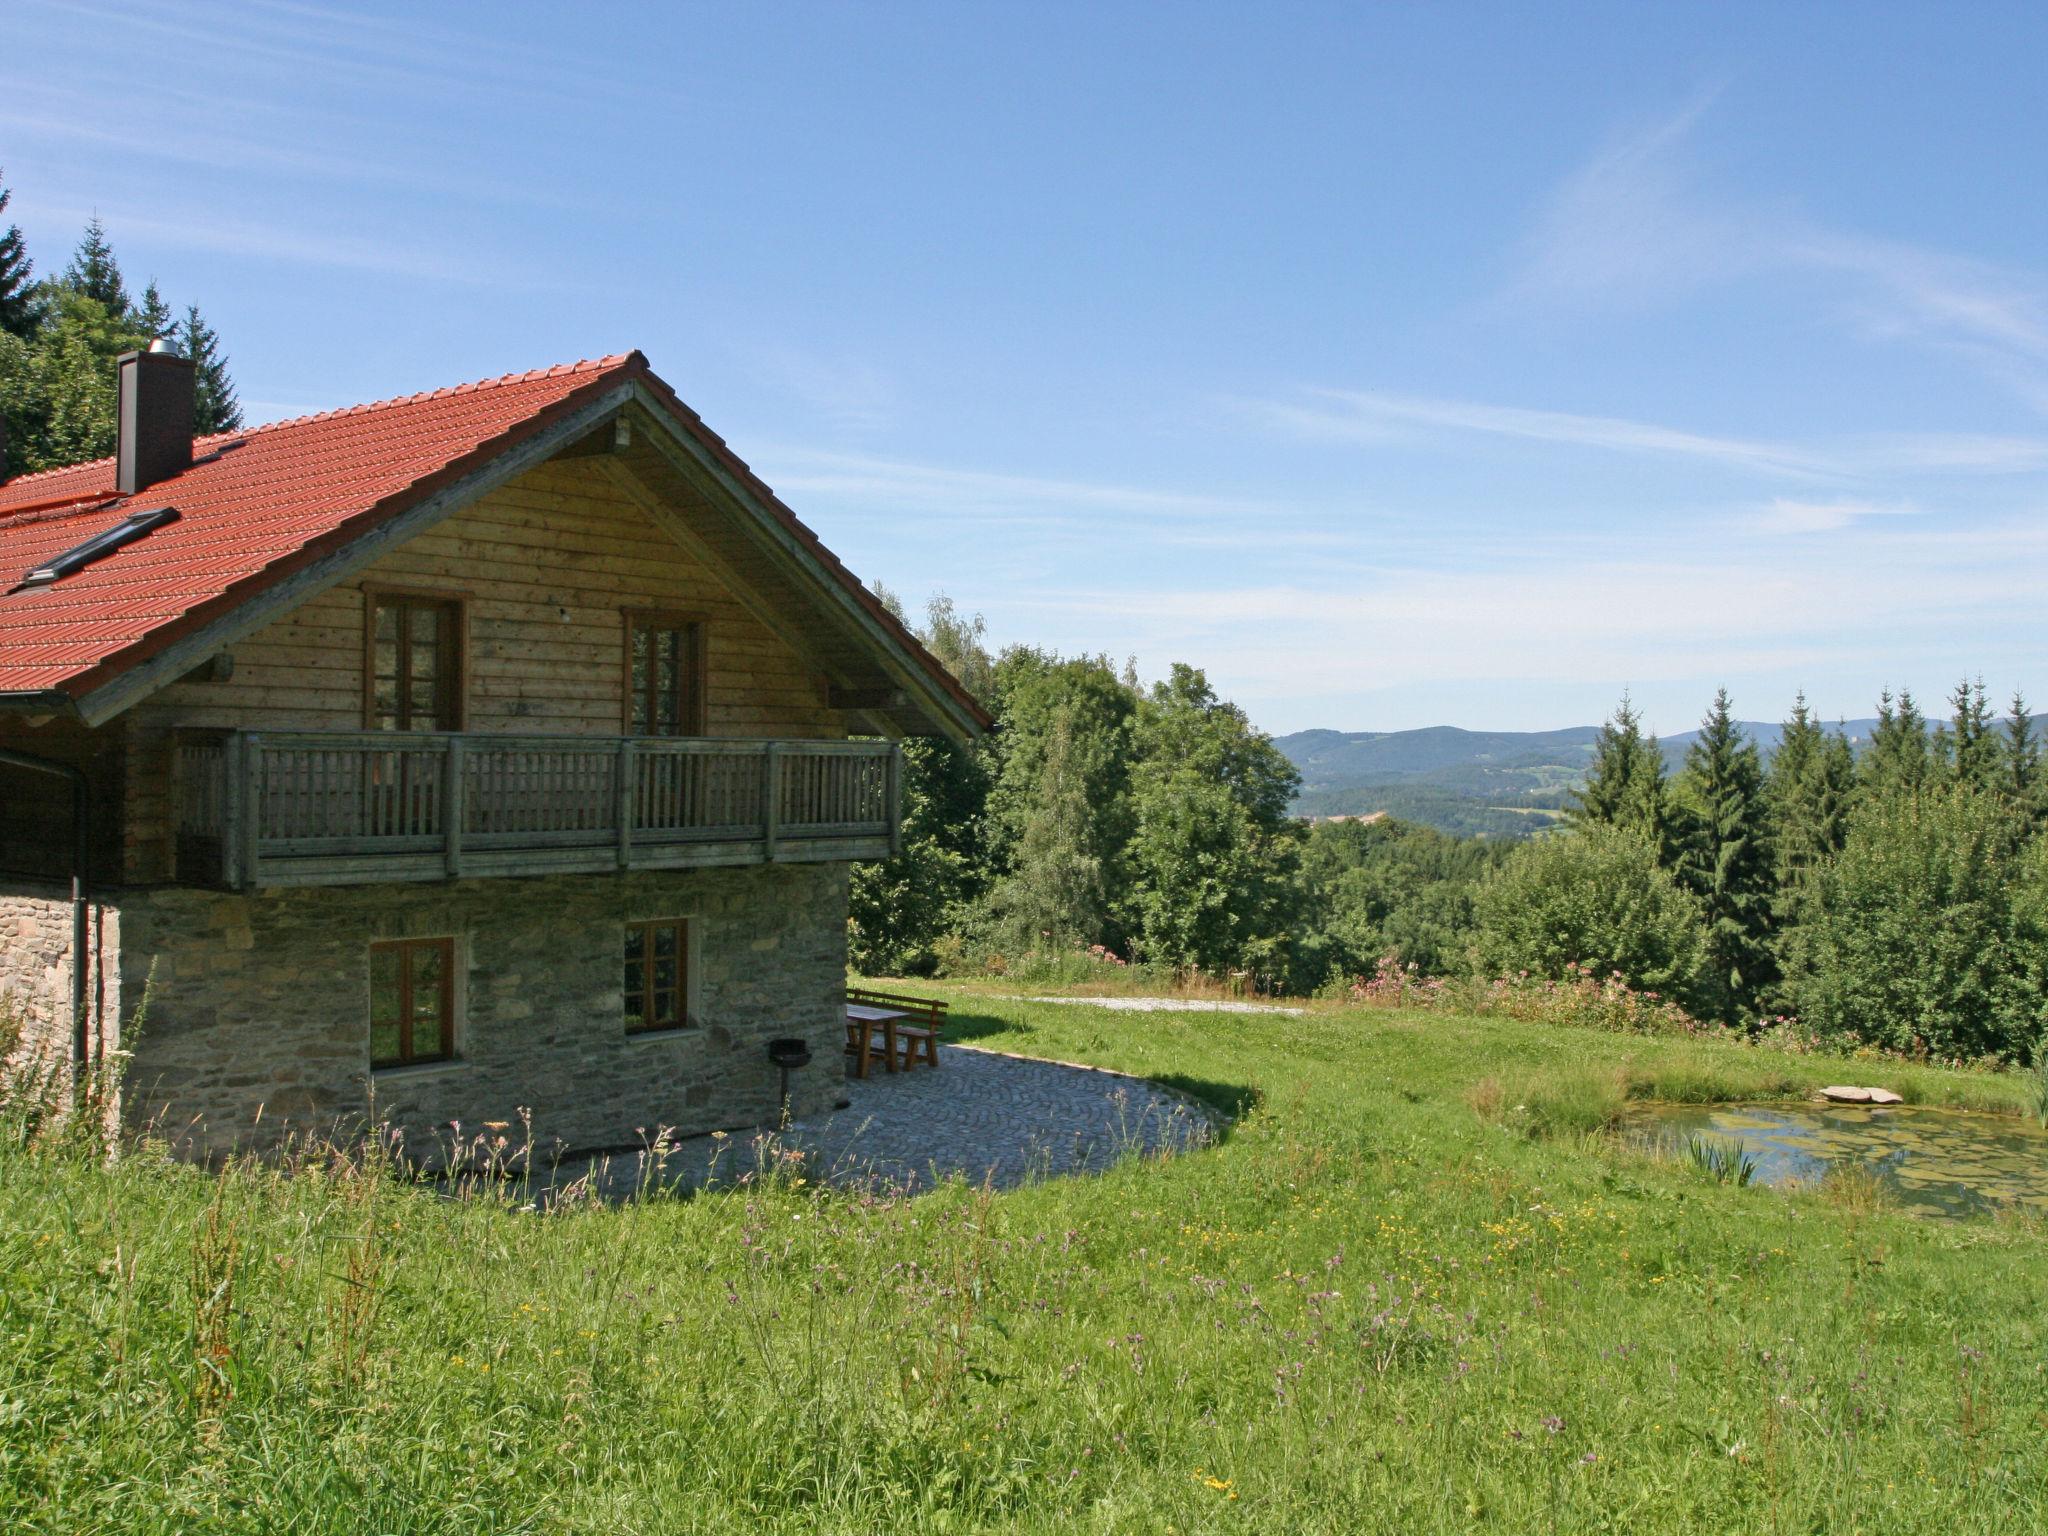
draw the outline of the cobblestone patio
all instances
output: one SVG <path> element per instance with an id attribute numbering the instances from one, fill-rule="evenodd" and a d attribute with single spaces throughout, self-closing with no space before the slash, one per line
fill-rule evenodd
<path id="1" fill-rule="evenodd" d="M 1160 1085 L 1114 1072 L 960 1046 L 941 1046 L 939 1066 L 845 1081 L 848 1107 L 792 1126 L 771 1150 L 804 1154 L 806 1175 L 844 1185 L 872 1184 L 920 1190 L 955 1175 L 1007 1189 L 1035 1178 L 1102 1171 L 1129 1151 L 1180 1150 L 1212 1140 L 1215 1124 L 1204 1106 Z M 754 1173 L 769 1144 L 752 1132 L 688 1138 L 651 1163 L 643 1152 L 564 1160 L 548 1182 L 557 1198 L 583 1180 L 598 1198 L 618 1198 L 646 1184 L 671 1191 L 734 1183 Z"/>

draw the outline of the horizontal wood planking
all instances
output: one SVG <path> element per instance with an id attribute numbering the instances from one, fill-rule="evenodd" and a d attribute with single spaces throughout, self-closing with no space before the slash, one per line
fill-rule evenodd
<path id="1" fill-rule="evenodd" d="M 234 676 L 224 683 L 176 682 L 130 711 L 121 724 L 128 760 L 126 874 L 132 880 L 163 879 L 171 874 L 170 735 L 179 727 L 352 731 L 362 726 L 363 586 L 457 589 L 468 594 L 468 729 L 615 736 L 621 728 L 624 609 L 690 610 L 706 616 L 708 733 L 715 736 L 837 739 L 845 734 L 844 717 L 827 708 L 824 679 L 781 638 L 762 625 L 720 581 L 659 528 L 594 459 L 545 463 L 390 552 L 343 585 L 323 592 L 234 647 Z M 694 524 L 714 515 L 693 499 L 673 509 Z"/>

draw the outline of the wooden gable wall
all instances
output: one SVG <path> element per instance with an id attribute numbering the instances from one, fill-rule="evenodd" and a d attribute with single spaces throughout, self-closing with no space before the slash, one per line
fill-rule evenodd
<path id="1" fill-rule="evenodd" d="M 447 519 L 233 646 L 234 674 L 225 682 L 181 680 L 127 713 L 127 878 L 140 881 L 164 878 L 170 866 L 170 739 L 179 726 L 273 730 L 363 729 L 364 586 L 413 588 L 467 595 L 467 730 L 475 732 L 617 735 L 622 731 L 625 610 L 678 610 L 702 617 L 706 644 L 706 728 L 709 736 L 838 739 L 846 734 L 844 718 L 826 706 L 826 683 L 790 645 L 755 618 L 715 573 L 659 528 L 641 504 L 648 493 L 604 457 L 551 460 Z"/>

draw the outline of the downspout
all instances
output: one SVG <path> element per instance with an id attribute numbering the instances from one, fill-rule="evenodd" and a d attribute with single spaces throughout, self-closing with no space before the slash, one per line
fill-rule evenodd
<path id="1" fill-rule="evenodd" d="M 89 845 L 89 821 L 86 774 L 75 766 L 0 748 L 0 764 L 63 778 L 71 784 L 73 835 L 71 882 L 72 918 L 72 1053 L 74 1096 L 82 1092 L 88 1057 L 87 967 L 88 957 L 87 864 Z"/>

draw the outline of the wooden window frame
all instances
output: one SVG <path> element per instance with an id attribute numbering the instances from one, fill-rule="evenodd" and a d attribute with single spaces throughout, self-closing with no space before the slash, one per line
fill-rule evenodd
<path id="1" fill-rule="evenodd" d="M 621 1010 L 625 1033 L 629 1039 L 685 1031 L 698 1027 L 696 980 L 699 972 L 695 945 L 697 924 L 691 916 L 673 916 L 627 922 L 622 926 L 621 964 L 633 963 L 625 958 L 626 945 L 635 932 L 643 936 L 639 993 L 650 1004 L 656 990 L 654 986 L 655 947 L 652 941 L 656 931 L 671 929 L 676 932 L 678 972 L 676 988 L 676 1016 L 671 1019 L 635 1023 L 630 1010 L 633 991 L 622 986 Z"/>
<path id="2" fill-rule="evenodd" d="M 372 957 L 370 1016 L 374 1027 L 374 955 L 380 951 L 395 951 L 398 957 L 398 1010 L 400 1057 L 379 1061 L 373 1055 L 370 1063 L 373 1072 L 422 1065 L 445 1064 L 456 1060 L 457 989 L 456 984 L 456 942 L 453 936 L 429 937 L 373 941 L 369 947 Z M 411 952 L 432 947 L 439 950 L 441 961 L 439 992 L 440 1037 L 436 1054 L 420 1054 L 413 1040 L 413 973 Z"/>
<path id="3" fill-rule="evenodd" d="M 422 588 L 366 582 L 363 587 L 362 723 L 365 730 L 377 729 L 376 688 L 376 622 L 380 603 L 390 600 L 451 604 L 455 610 L 455 656 L 452 684 L 454 690 L 452 731 L 462 731 L 468 728 L 468 704 L 470 689 L 470 594 L 460 590 Z"/>
<path id="4" fill-rule="evenodd" d="M 648 736 L 657 739 L 652 732 L 634 730 L 635 690 L 633 684 L 634 638 L 639 629 L 692 629 L 696 631 L 689 682 L 693 699 L 689 720 L 679 722 L 678 737 L 699 737 L 707 735 L 709 624 L 702 611 L 629 608 L 622 610 L 621 734 L 629 736 Z"/>

